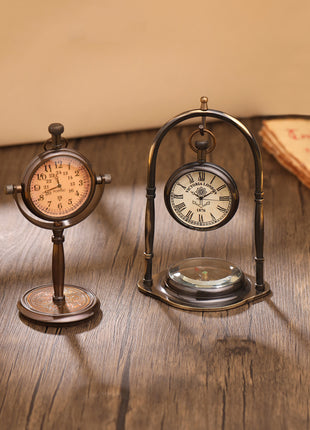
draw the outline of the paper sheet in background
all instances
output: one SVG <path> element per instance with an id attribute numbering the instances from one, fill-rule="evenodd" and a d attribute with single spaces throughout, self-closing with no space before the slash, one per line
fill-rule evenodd
<path id="1" fill-rule="evenodd" d="M 281 164 L 291 172 L 296 175 L 299 180 L 305 185 L 310 188 L 310 119 L 301 119 L 293 118 L 291 119 L 281 119 L 265 120 L 260 133 L 263 139 L 263 145 L 279 162 Z"/>

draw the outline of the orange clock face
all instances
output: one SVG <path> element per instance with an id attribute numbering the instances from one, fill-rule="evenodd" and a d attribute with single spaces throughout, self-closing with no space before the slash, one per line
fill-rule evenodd
<path id="1" fill-rule="evenodd" d="M 35 169 L 30 178 L 29 185 L 29 196 L 32 204 L 35 210 L 47 217 L 54 219 L 64 219 L 74 215 L 87 202 L 92 190 L 92 181 L 89 171 L 83 162 L 73 156 L 67 155 L 55 155 L 54 157 L 50 157 Z"/>

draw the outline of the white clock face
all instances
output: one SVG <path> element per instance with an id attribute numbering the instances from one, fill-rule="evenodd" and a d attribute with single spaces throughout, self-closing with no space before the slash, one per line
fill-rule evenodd
<path id="1" fill-rule="evenodd" d="M 234 190 L 231 190 L 231 181 L 225 180 L 215 172 L 198 168 L 190 171 L 186 170 L 183 175 L 178 175 L 172 185 L 169 194 L 169 203 L 170 209 L 168 208 L 172 215 L 182 224 L 191 228 L 205 230 L 213 228 L 223 224 L 229 220 L 235 212 L 236 208 L 235 196 L 233 194 Z"/>
<path id="2" fill-rule="evenodd" d="M 67 155 L 58 155 L 48 159 L 35 170 L 30 180 L 29 193 L 33 206 L 42 214 L 49 217 L 59 219 L 69 217 L 75 214 L 87 200 L 91 192 L 91 179 L 89 171 L 83 163 L 77 158 Z"/>

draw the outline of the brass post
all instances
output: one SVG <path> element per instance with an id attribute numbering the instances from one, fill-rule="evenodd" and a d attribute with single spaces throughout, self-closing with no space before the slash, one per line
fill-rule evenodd
<path id="1" fill-rule="evenodd" d="M 52 275 L 54 290 L 54 294 L 53 301 L 57 303 L 65 300 L 64 291 L 64 281 L 65 267 L 64 252 L 63 243 L 64 241 L 63 228 L 58 229 L 56 227 L 53 231 L 52 241 L 53 243 L 52 270 Z"/>

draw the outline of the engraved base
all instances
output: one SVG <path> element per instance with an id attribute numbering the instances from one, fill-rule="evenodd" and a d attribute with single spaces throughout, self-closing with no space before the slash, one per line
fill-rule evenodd
<path id="1" fill-rule="evenodd" d="M 88 291 L 81 287 L 70 285 L 65 285 L 64 290 L 65 300 L 58 303 L 53 301 L 54 289 L 52 285 L 39 286 L 27 291 L 22 297 L 18 303 L 18 308 L 22 315 L 26 317 L 41 323 L 57 325 L 80 322 L 93 316 L 99 307 L 99 301 L 95 295 L 90 291 Z"/>
<path id="2" fill-rule="evenodd" d="M 167 270 L 153 276 L 153 285 L 150 287 L 145 286 L 143 280 L 140 280 L 137 285 L 139 290 L 143 293 L 149 295 L 170 305 L 184 310 L 195 311 L 221 311 L 235 308 L 255 300 L 261 299 L 270 293 L 270 286 L 265 282 L 265 289 L 261 292 L 256 291 L 254 278 L 244 274 L 244 279 L 240 288 L 225 295 L 221 294 L 217 296 L 205 297 L 198 295 L 194 296 L 186 291 L 182 293 L 179 289 L 171 288 L 167 282 L 168 274 Z"/>

